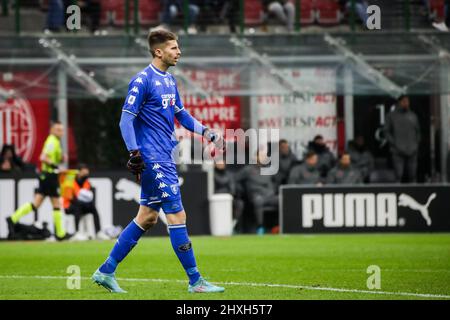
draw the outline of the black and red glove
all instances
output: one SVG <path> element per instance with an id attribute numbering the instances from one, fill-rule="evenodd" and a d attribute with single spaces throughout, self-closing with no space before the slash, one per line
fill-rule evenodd
<path id="1" fill-rule="evenodd" d="M 225 152 L 226 146 L 223 137 L 219 131 L 214 130 L 207 128 L 203 131 L 203 135 L 207 140 L 208 142 L 212 142 L 215 146 L 220 152 Z"/>
<path id="2" fill-rule="evenodd" d="M 141 175 L 143 171 L 144 171 L 146 167 L 142 157 L 139 150 L 131 150 L 129 154 L 130 157 L 127 163 L 127 167 L 130 172 L 134 175 L 136 176 L 136 182 L 140 182 Z"/>

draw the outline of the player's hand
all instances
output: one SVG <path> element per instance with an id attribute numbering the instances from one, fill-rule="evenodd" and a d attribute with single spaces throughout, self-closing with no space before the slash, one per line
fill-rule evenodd
<path id="1" fill-rule="evenodd" d="M 136 182 L 140 182 L 141 175 L 145 168 L 145 164 L 139 150 L 134 150 L 130 151 L 130 157 L 127 163 L 127 167 L 128 169 L 132 174 L 136 176 Z"/>
<path id="2" fill-rule="evenodd" d="M 207 139 L 208 142 L 212 142 L 219 151 L 224 152 L 225 150 L 225 145 L 223 137 L 219 131 L 207 128 L 204 132 L 203 136 Z"/>

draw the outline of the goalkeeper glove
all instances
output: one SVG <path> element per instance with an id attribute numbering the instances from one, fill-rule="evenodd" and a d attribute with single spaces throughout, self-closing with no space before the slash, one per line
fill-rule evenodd
<path id="1" fill-rule="evenodd" d="M 136 181 L 140 183 L 140 178 L 142 173 L 145 169 L 146 167 L 142 157 L 139 150 L 132 150 L 129 155 L 130 157 L 127 163 L 127 167 L 130 172 L 134 175 L 136 176 Z"/>
<path id="2" fill-rule="evenodd" d="M 206 128 L 203 133 L 203 135 L 208 142 L 213 142 L 216 148 L 223 152 L 225 151 L 225 145 L 223 137 L 218 131 L 209 129 L 210 128 Z"/>

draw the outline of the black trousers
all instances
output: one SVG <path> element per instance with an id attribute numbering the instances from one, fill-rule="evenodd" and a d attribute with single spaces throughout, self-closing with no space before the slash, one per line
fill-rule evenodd
<path id="1" fill-rule="evenodd" d="M 69 207 L 65 210 L 66 214 L 73 214 L 75 218 L 75 228 L 77 232 L 79 229 L 79 223 L 83 215 L 91 213 L 93 215 L 94 221 L 95 231 L 98 232 L 100 231 L 100 221 L 99 217 L 98 212 L 93 202 L 85 203 L 86 202 L 77 201 L 73 201 Z"/>
<path id="2" fill-rule="evenodd" d="M 264 212 L 269 208 L 278 208 L 279 199 L 277 195 L 273 195 L 266 197 L 260 194 L 253 194 L 250 198 L 251 203 L 253 207 L 256 219 L 257 225 L 259 226 L 263 226 L 264 224 Z"/>
<path id="3" fill-rule="evenodd" d="M 409 156 L 402 155 L 397 153 L 392 153 L 392 159 L 393 165 L 397 180 L 397 182 L 401 182 L 406 171 L 408 179 L 405 181 L 408 182 L 413 183 L 417 181 L 417 166 L 418 158 L 417 153 L 413 155 Z"/>

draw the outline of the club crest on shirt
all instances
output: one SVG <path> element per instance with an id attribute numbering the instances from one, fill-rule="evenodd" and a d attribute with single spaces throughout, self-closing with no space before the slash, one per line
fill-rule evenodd
<path id="1" fill-rule="evenodd" d="M 172 184 L 170 187 L 173 194 L 176 195 L 178 192 L 178 184 Z"/>
<path id="2" fill-rule="evenodd" d="M 170 82 L 168 78 L 164 78 L 165 83 L 168 88 L 170 86 Z"/>

